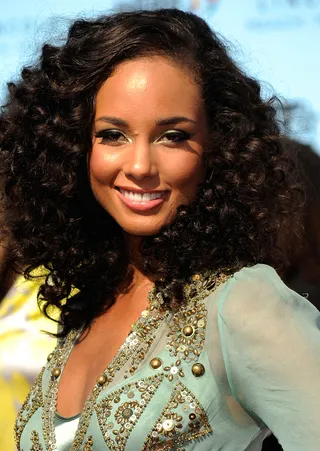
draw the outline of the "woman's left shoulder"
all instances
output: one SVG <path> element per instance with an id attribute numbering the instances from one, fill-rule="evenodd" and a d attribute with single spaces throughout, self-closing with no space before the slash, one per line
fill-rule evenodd
<path id="1" fill-rule="evenodd" d="M 238 299 L 243 298 L 248 302 L 252 301 L 256 304 L 260 301 L 264 301 L 267 296 L 270 304 L 272 298 L 281 299 L 286 302 L 290 302 L 293 298 L 297 297 L 305 299 L 297 293 L 290 289 L 283 281 L 275 269 L 267 264 L 257 264 L 249 267 L 244 267 L 235 273 L 233 275 L 230 279 L 227 289 L 229 295 L 235 295 Z"/>
<path id="2" fill-rule="evenodd" d="M 269 286 L 281 290 L 284 286 L 288 289 L 274 268 L 266 264 L 256 264 L 252 266 L 243 267 L 233 275 L 233 279 L 239 284 L 240 283 L 247 284 L 253 287 L 256 285 L 263 287 Z"/>
<path id="3" fill-rule="evenodd" d="M 264 264 L 257 264 L 251 267 L 244 267 L 233 275 L 225 286 L 218 301 L 218 311 L 220 315 L 226 323 L 239 326 L 241 323 L 249 325 L 254 321 L 256 326 L 259 324 L 265 326 L 273 324 L 282 323 L 287 320 L 291 319 L 297 315 L 302 320 L 303 317 L 318 317 L 320 312 L 304 297 L 290 289 L 282 280 L 275 270 L 271 266 Z"/>

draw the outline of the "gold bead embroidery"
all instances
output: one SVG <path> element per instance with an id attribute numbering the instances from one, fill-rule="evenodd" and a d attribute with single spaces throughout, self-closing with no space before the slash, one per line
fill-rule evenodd
<path id="1" fill-rule="evenodd" d="M 102 379 L 96 385 L 89 396 L 86 402 L 80 417 L 77 431 L 70 451 L 78 451 L 82 444 L 86 434 L 99 395 L 108 383 L 112 382 L 116 371 L 121 370 L 124 365 L 131 359 L 133 364 L 127 372 L 131 375 L 135 372 L 154 340 L 158 329 L 163 320 L 169 315 L 169 309 L 159 311 L 159 301 L 156 297 L 155 290 L 151 290 L 149 294 L 149 309 L 142 315 L 106 370 L 100 378 L 104 376 L 107 381 L 101 385 Z M 56 446 L 54 426 L 54 413 L 56 409 L 56 401 L 58 389 L 58 378 L 52 377 L 46 393 L 46 401 L 42 413 L 43 434 L 45 443 L 48 451 L 54 451 Z M 73 335 L 71 338 L 67 337 L 66 344 L 62 347 L 58 348 L 49 364 L 53 368 L 63 368 L 66 362 L 68 356 L 72 348 L 72 343 L 77 335 Z M 117 444 L 121 438 L 117 433 Z M 68 343 L 71 343 L 70 351 Z M 125 373 L 124 378 L 128 377 Z"/>
<path id="2" fill-rule="evenodd" d="M 42 408 L 42 430 L 44 442 L 46 446 L 47 451 L 55 451 L 56 447 L 55 442 L 54 415 L 55 415 L 59 379 L 61 374 L 61 370 L 65 363 L 80 332 L 73 329 L 61 344 L 56 347 L 48 364 L 48 370 L 51 370 L 51 378 L 48 384 L 45 397 L 45 401 Z M 55 369 L 60 369 L 60 373 L 58 377 L 54 373 Z"/>
<path id="3" fill-rule="evenodd" d="M 93 449 L 93 437 L 91 436 L 90 435 L 85 443 L 82 451 L 92 451 Z"/>
<path id="4" fill-rule="evenodd" d="M 171 449 L 170 446 L 175 449 L 177 445 L 182 445 L 189 441 L 202 437 L 212 432 L 207 416 L 203 408 L 199 402 L 189 389 L 179 381 L 174 389 L 170 398 L 146 439 L 144 443 L 143 451 L 148 451 L 151 449 Z"/>
<path id="5" fill-rule="evenodd" d="M 127 441 L 133 429 L 163 380 L 163 374 L 160 373 L 124 386 L 117 390 L 101 401 L 97 403 L 95 409 L 97 416 L 100 429 L 108 448 L 113 451 L 124 451 L 126 446 Z M 109 420 L 115 408 L 114 417 L 116 424 Z"/>
<path id="6" fill-rule="evenodd" d="M 179 379 L 179 377 L 184 377 L 185 375 L 182 368 L 180 368 L 181 362 L 181 360 L 177 360 L 174 364 L 169 365 L 171 366 L 166 366 L 165 365 L 164 370 L 167 374 L 165 374 L 165 375 L 171 383 L 175 377 L 176 380 L 177 379 Z"/>
<path id="7" fill-rule="evenodd" d="M 202 351 L 204 345 L 207 316 L 207 311 L 204 299 L 221 284 L 227 281 L 230 276 L 223 274 L 214 275 L 209 272 L 201 276 L 198 274 L 192 277 L 193 282 L 186 285 L 185 290 L 184 289 L 186 302 L 174 315 L 172 320 L 169 325 L 169 330 L 167 334 L 167 343 L 166 348 L 172 357 L 177 357 L 184 360 L 189 363 L 197 361 Z"/>
<path id="8" fill-rule="evenodd" d="M 25 426 L 31 418 L 38 408 L 43 407 L 42 384 L 42 377 L 44 372 L 44 368 L 43 368 L 37 378 L 27 397 L 20 410 L 17 416 L 14 429 L 15 440 L 17 448 L 20 449 L 20 441 L 23 430 Z"/>
<path id="9" fill-rule="evenodd" d="M 41 444 L 40 443 L 39 436 L 37 432 L 36 431 L 32 431 L 31 436 L 32 448 L 31 446 L 30 451 L 43 451 L 43 448 Z"/>
<path id="10" fill-rule="evenodd" d="M 102 416 L 99 422 L 100 430 L 105 429 L 104 439 L 112 437 L 113 450 L 123 450 L 136 421 L 150 399 L 150 394 L 143 385 L 136 389 L 130 388 L 126 393 L 127 401 L 123 401 L 123 393 L 119 393 L 111 400 L 97 402 L 100 394 L 114 378 L 116 373 L 126 364 L 127 368 L 123 376 L 125 379 L 134 373 L 144 359 L 153 343 L 160 325 L 170 315 L 169 311 L 164 309 L 161 295 L 152 290 L 150 294 L 150 306 L 142 315 L 111 363 L 100 377 L 87 400 L 80 418 L 71 451 L 91 451 L 93 444 L 89 439 L 85 440 L 92 415 L 99 404 L 104 414 L 103 421 L 106 426 L 102 426 Z M 199 276 L 185 289 L 186 305 L 182 306 L 169 323 L 166 348 L 172 356 L 176 356 L 175 362 L 163 367 L 164 373 L 157 372 L 153 377 L 167 376 L 167 380 L 172 381 L 184 376 L 180 361 L 197 362 L 204 345 L 207 312 L 203 299 L 221 283 L 226 281 L 229 276 L 212 277 L 205 281 Z M 176 391 L 184 385 L 178 383 L 166 408 L 162 413 L 160 429 L 152 429 L 145 442 L 145 451 L 154 443 L 160 443 L 163 450 L 174 447 L 182 451 L 184 448 L 177 448 L 181 443 L 205 435 L 211 431 L 204 412 L 195 397 L 185 388 L 185 395 Z M 27 400 L 16 426 L 16 440 L 19 449 L 21 434 L 25 426 L 37 408 L 42 407 L 42 434 L 47 451 L 56 450 L 54 424 L 59 378 L 76 339 L 80 332 L 73 330 L 48 358 L 47 371 L 52 374 L 44 398 L 46 402 L 39 401 L 39 406 L 34 400 L 38 399 L 36 387 Z M 112 412 L 107 404 L 112 401 L 116 417 L 109 422 Z M 185 401 L 188 395 L 192 402 Z M 42 373 L 39 377 L 41 387 Z M 136 401 L 142 404 L 137 406 Z M 155 379 L 160 384 L 161 380 Z M 32 398 L 32 406 L 29 405 Z"/>

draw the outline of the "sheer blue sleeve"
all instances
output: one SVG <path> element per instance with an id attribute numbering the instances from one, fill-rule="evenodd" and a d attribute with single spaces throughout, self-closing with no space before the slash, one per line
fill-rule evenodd
<path id="1" fill-rule="evenodd" d="M 224 364 L 232 393 L 245 410 L 259 423 L 268 427 L 278 439 L 285 451 L 320 451 L 320 312 L 306 299 L 288 288 L 281 280 L 273 269 L 266 265 L 257 265 L 251 268 L 242 269 L 231 279 L 221 294 L 218 301 L 218 323 Z"/>

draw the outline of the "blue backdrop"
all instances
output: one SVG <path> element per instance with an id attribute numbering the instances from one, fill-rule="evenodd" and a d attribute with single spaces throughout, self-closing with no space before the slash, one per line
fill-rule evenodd
<path id="1" fill-rule="evenodd" d="M 0 0 L 1 11 L 0 24 L 0 97 L 3 104 L 6 82 L 15 78 L 20 68 L 33 60 L 35 54 L 45 40 L 57 40 L 66 29 L 71 19 L 81 16 L 90 16 L 106 12 L 139 8 L 174 7 L 191 10 L 204 17 L 214 29 L 223 35 L 231 44 L 230 50 L 233 56 L 248 72 L 263 82 L 264 95 L 277 94 L 285 101 L 285 118 L 289 124 L 289 131 L 293 137 L 312 144 L 320 153 L 320 91 L 319 87 L 320 59 L 320 0 L 127 0 L 16 0 L 11 2 Z"/>

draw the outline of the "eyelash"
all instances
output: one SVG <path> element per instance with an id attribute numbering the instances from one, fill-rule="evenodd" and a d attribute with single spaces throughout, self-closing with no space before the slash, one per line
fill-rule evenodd
<path id="1" fill-rule="evenodd" d="M 95 137 L 98 138 L 102 138 L 100 142 L 100 144 L 106 144 L 111 143 L 115 144 L 119 142 L 119 139 L 116 138 L 124 137 L 123 133 L 117 130 L 107 129 L 109 130 L 103 130 L 99 132 L 95 133 Z"/>
<path id="2" fill-rule="evenodd" d="M 119 145 L 121 136 L 125 138 L 125 136 L 122 132 L 118 130 L 109 129 L 107 130 L 103 130 L 95 134 L 95 138 L 101 138 L 100 144 L 108 144 Z M 171 137 L 172 139 L 167 141 L 167 143 L 172 143 L 176 144 L 190 139 L 192 136 L 191 134 L 185 131 L 181 130 L 171 130 L 173 131 L 168 131 L 161 135 L 159 139 L 166 137 Z"/>
<path id="3" fill-rule="evenodd" d="M 177 143 L 185 141 L 190 139 L 192 135 L 189 133 L 185 131 L 181 130 L 173 130 L 167 132 L 160 136 L 163 137 L 169 137 L 167 136 L 175 137 L 175 139 L 172 139 L 171 142 L 173 143 Z M 179 139 L 176 139 L 177 138 Z"/>

